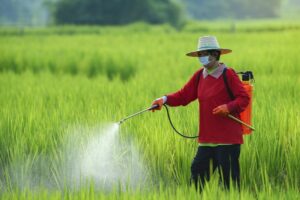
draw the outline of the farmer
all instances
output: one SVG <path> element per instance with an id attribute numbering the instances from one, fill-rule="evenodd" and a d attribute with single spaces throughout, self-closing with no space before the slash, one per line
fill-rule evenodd
<path id="1" fill-rule="evenodd" d="M 233 69 L 229 68 L 223 63 L 219 62 L 221 55 L 233 52 L 229 49 L 220 48 L 216 37 L 212 36 L 204 36 L 199 39 L 198 50 L 185 55 L 198 58 L 202 67 L 196 71 L 190 79 L 181 89 L 174 93 L 169 94 L 155 100 L 151 105 L 159 105 L 155 110 L 161 110 L 164 103 L 170 106 L 185 106 L 197 99 L 199 103 L 199 126 L 198 149 L 191 166 L 191 181 L 195 184 L 196 188 L 202 190 L 206 181 L 210 180 L 210 162 L 212 161 L 212 168 L 214 172 L 217 168 L 223 184 L 226 189 L 229 189 L 231 179 L 233 184 L 240 188 L 240 169 L 239 164 L 240 146 L 243 142 L 242 129 L 241 124 L 227 117 L 228 113 L 240 119 L 239 113 L 243 111 L 247 106 L 249 102 L 249 97 L 244 88 L 239 78 Z M 233 97 L 230 97 L 228 87 L 230 88 Z M 225 77 L 227 80 L 227 88 L 225 84 Z"/>

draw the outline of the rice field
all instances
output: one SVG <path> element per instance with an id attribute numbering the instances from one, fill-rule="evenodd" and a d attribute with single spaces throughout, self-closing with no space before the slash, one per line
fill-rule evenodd
<path id="1" fill-rule="evenodd" d="M 190 165 L 197 149 L 197 141 L 187 140 L 175 135 L 168 122 L 165 111 L 147 113 L 127 121 L 120 128 L 120 139 L 132 141 L 139 153 L 149 176 L 140 187 L 121 189 L 117 185 L 109 191 L 100 189 L 93 182 L 79 185 L 75 189 L 66 183 L 68 176 L 59 168 L 69 157 L 64 150 L 66 145 L 75 145 L 80 144 L 69 139 L 73 132 L 81 127 L 94 127 L 104 123 L 115 122 L 130 114 L 148 107 L 153 100 L 165 94 L 178 90 L 200 66 L 198 59 L 186 57 L 186 53 L 196 48 L 198 37 L 205 35 L 216 35 L 222 47 L 232 49 L 234 53 L 222 56 L 222 61 L 237 71 L 253 70 L 255 78 L 255 89 L 253 103 L 253 124 L 257 130 L 251 135 L 245 136 L 241 151 L 241 191 L 224 191 L 219 187 L 217 177 L 212 179 L 200 196 L 205 199 L 299 199 L 300 177 L 300 55 L 300 22 L 277 22 L 265 21 L 263 22 L 217 22 L 213 24 L 205 22 L 191 22 L 182 31 L 177 31 L 166 25 L 156 26 L 137 24 L 121 27 L 83 27 L 13 28 L 0 28 L 0 179 L 1 198 L 6 199 L 187 199 L 198 199 L 200 195 L 189 186 Z M 188 135 L 195 135 L 198 129 L 197 101 L 187 106 L 172 108 L 170 113 L 177 128 Z M 88 131 L 78 131 L 83 140 L 90 135 Z"/>

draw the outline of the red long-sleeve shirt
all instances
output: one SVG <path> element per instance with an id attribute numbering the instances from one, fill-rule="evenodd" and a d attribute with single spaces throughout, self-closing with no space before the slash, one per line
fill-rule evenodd
<path id="1" fill-rule="evenodd" d="M 227 90 L 222 75 L 217 78 L 209 75 L 205 78 L 203 76 L 202 69 L 199 69 L 179 91 L 167 95 L 167 100 L 166 104 L 170 106 L 184 106 L 197 99 L 199 103 L 199 133 L 198 143 L 211 143 L 234 144 L 243 144 L 242 129 L 240 124 L 227 117 L 224 117 L 212 114 L 212 110 L 218 106 L 226 103 L 231 114 L 240 119 L 239 113 L 245 109 L 249 102 L 249 97 L 243 86 L 243 85 L 236 73 L 232 69 L 228 68 L 226 74 L 229 86 L 235 98 L 234 100 L 231 100 Z"/>

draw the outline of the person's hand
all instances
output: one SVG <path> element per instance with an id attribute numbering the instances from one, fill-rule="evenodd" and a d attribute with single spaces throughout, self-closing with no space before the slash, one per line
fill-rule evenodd
<path id="1" fill-rule="evenodd" d="M 222 104 L 224 105 L 221 105 L 213 109 L 213 114 L 216 115 L 223 116 L 227 116 L 229 113 L 228 106 L 226 104 Z"/>
<path id="2" fill-rule="evenodd" d="M 155 110 L 161 110 L 164 103 L 164 99 L 163 98 L 159 98 L 155 100 L 154 100 L 152 104 L 152 106 L 157 105 L 159 106 L 153 109 L 152 110 L 153 113 Z"/>

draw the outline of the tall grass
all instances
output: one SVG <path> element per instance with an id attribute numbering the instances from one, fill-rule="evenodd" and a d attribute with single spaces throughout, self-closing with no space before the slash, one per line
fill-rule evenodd
<path id="1" fill-rule="evenodd" d="M 76 33 L 59 35 L 45 29 L 44 34 L 0 35 L 0 149 L 1 177 L 0 184 L 3 199 L 24 198 L 56 198 L 83 199 L 132 198 L 141 199 L 172 198 L 177 199 L 196 198 L 199 194 L 189 187 L 190 165 L 197 148 L 196 140 L 185 140 L 174 134 L 168 123 L 165 112 L 147 113 L 124 123 L 121 128 L 121 138 L 133 140 L 147 165 L 152 177 L 148 188 L 142 190 L 102 192 L 90 185 L 74 191 L 54 181 L 49 187 L 45 186 L 43 179 L 47 180 L 47 176 L 55 177 L 61 161 L 65 159 L 62 151 L 65 139 L 70 133 L 70 127 L 93 126 L 103 122 L 116 121 L 129 114 L 149 106 L 152 100 L 165 94 L 179 89 L 200 66 L 197 59 L 188 58 L 184 54 L 196 48 L 198 36 L 212 34 L 217 36 L 222 47 L 233 49 L 233 53 L 222 57 L 221 60 L 238 71 L 253 70 L 255 77 L 255 89 L 253 107 L 253 121 L 256 131 L 245 139 L 240 158 L 241 168 L 242 190 L 240 194 L 235 191 L 227 192 L 220 190 L 216 180 L 209 183 L 202 195 L 204 199 L 236 198 L 251 199 L 299 199 L 300 175 L 299 166 L 300 138 L 300 107 L 298 101 L 300 95 L 299 62 L 300 42 L 298 29 L 281 30 L 278 24 L 278 31 L 248 32 L 238 30 L 233 33 L 216 31 L 217 26 L 204 31 L 190 31 L 188 26 L 186 31 L 179 32 L 157 27 L 151 31 L 149 27 L 144 31 L 126 27 L 98 29 L 112 34 L 84 33 L 88 28 L 72 28 Z M 176 126 L 185 133 L 193 135 L 197 132 L 198 117 L 196 101 L 188 106 L 173 108 L 171 114 Z M 46 159 L 49 164 L 46 172 L 36 170 L 34 175 L 28 175 L 32 168 L 43 169 L 35 166 L 35 160 Z"/>

